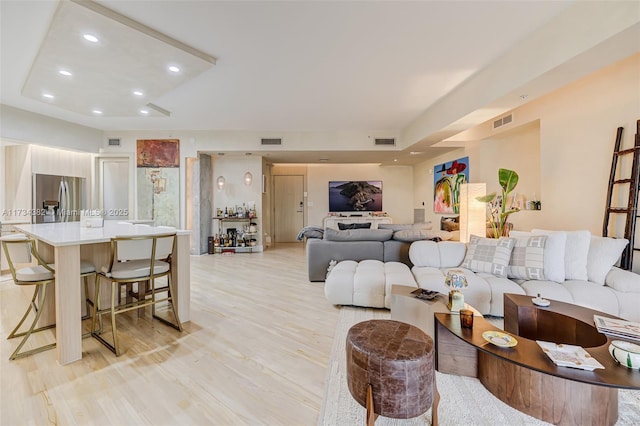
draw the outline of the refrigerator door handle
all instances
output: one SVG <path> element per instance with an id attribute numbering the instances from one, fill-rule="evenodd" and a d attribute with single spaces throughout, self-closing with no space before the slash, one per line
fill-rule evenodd
<path id="1" fill-rule="evenodd" d="M 58 198 L 58 210 L 57 214 L 58 214 L 60 219 L 59 220 L 60 222 L 64 221 L 63 217 L 63 213 L 66 207 L 64 205 L 64 182 L 65 181 L 61 180 L 59 185 Z"/>
<path id="2" fill-rule="evenodd" d="M 69 214 L 70 214 L 69 210 L 70 206 L 70 202 L 69 185 L 67 180 L 65 178 L 64 183 L 64 187 L 65 205 L 64 218 L 64 222 L 68 222 L 69 220 Z"/>

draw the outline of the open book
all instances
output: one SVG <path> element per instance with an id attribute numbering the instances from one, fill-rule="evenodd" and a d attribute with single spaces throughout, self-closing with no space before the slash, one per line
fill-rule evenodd
<path id="1" fill-rule="evenodd" d="M 640 323 L 617 319 L 610 318 L 597 315 L 594 315 L 594 322 L 599 332 L 615 336 L 636 340 L 640 340 Z"/>

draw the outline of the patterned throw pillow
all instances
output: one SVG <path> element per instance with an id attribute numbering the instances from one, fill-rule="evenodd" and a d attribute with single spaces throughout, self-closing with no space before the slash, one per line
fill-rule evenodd
<path id="1" fill-rule="evenodd" d="M 541 235 L 521 238 L 515 238 L 515 244 L 512 251 L 509 264 L 508 277 L 511 278 L 527 280 L 546 280 L 544 269 L 544 259 L 547 236 Z"/>
<path id="2" fill-rule="evenodd" d="M 515 239 L 509 238 L 502 238 L 498 239 L 488 238 L 482 238 L 475 235 L 471 235 L 464 261 L 461 266 L 475 272 L 482 272 L 491 274 L 500 277 L 506 277 L 511 253 L 515 243 Z"/>

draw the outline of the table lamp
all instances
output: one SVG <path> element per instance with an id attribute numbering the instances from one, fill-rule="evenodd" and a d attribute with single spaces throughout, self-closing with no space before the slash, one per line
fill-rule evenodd
<path id="1" fill-rule="evenodd" d="M 445 285 L 450 288 L 448 307 L 451 312 L 459 312 L 460 310 L 465 308 L 464 297 L 462 293 L 458 290 L 469 285 L 463 271 L 458 269 L 452 269 L 447 272 L 445 280 Z"/>

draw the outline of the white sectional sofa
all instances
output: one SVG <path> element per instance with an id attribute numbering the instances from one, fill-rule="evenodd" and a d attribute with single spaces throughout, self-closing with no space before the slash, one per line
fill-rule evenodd
<path id="1" fill-rule="evenodd" d="M 554 231 L 534 230 L 530 233 L 512 231 L 509 239 L 498 240 L 476 237 L 468 244 L 450 241 L 416 241 L 410 245 L 409 256 L 412 264 L 411 275 L 407 275 L 408 266 L 395 262 L 390 270 L 394 275 L 387 278 L 384 263 L 376 260 L 376 265 L 369 264 L 361 270 L 358 262 L 339 262 L 327 275 L 325 290 L 328 300 L 335 304 L 380 307 L 389 307 L 389 294 L 392 283 L 415 286 L 448 294 L 449 289 L 443 283 L 448 269 L 463 269 L 469 285 L 462 290 L 466 301 L 485 315 L 503 316 L 503 293 L 523 294 L 572 303 L 615 315 L 631 321 L 640 322 L 640 275 L 613 267 L 628 241 L 594 236 L 587 231 Z M 372 284 L 372 274 L 378 274 L 378 284 Z M 395 283 L 394 278 L 403 281 Z"/>

